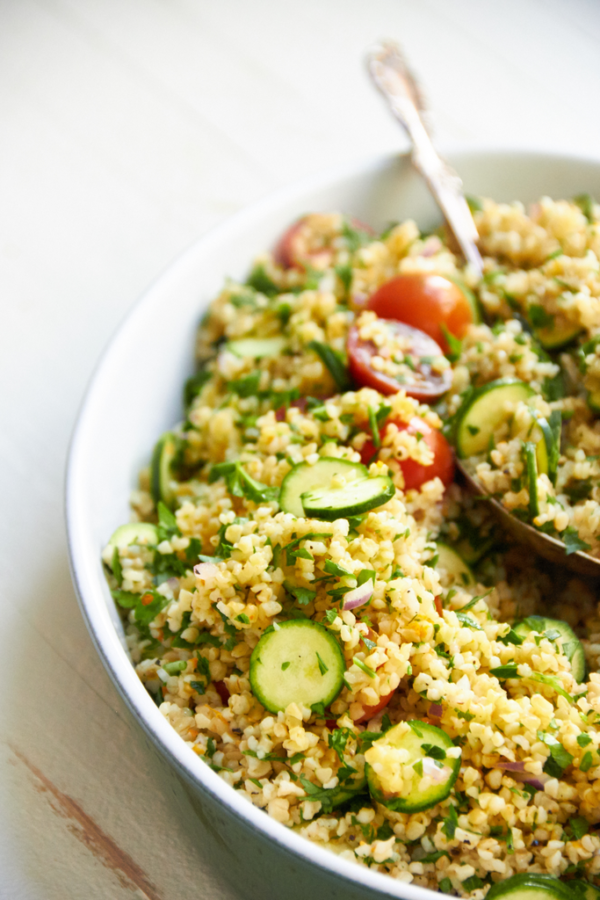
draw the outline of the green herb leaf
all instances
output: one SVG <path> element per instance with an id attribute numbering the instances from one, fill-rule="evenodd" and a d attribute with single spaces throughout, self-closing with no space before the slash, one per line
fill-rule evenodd
<path id="1" fill-rule="evenodd" d="M 586 193 L 582 193 L 574 197 L 573 201 L 582 211 L 589 223 L 593 223 L 594 219 L 594 200 L 590 194 Z"/>
<path id="2" fill-rule="evenodd" d="M 260 264 L 254 267 L 246 283 L 250 287 L 268 297 L 272 297 L 279 293 L 279 288 L 267 274 L 263 265 Z"/>
<path id="3" fill-rule="evenodd" d="M 440 760 L 444 760 L 446 757 L 446 753 L 443 748 L 433 744 L 427 743 L 422 743 L 422 748 L 425 753 L 425 755 L 433 759 Z"/>
<path id="4" fill-rule="evenodd" d="M 509 664 L 507 665 L 503 665 L 490 669 L 490 673 L 500 679 L 512 679 L 522 677 L 517 672 L 517 666 L 514 664 Z"/>
<path id="5" fill-rule="evenodd" d="M 255 396 L 258 392 L 262 373 L 260 369 L 256 370 L 245 376 L 239 379 L 233 380 L 228 383 L 228 388 L 242 398 L 246 398 L 251 396 Z"/>
<path id="6" fill-rule="evenodd" d="M 450 362 L 455 362 L 459 359 L 462 352 L 462 341 L 458 338 L 452 335 L 444 323 L 442 323 L 441 328 L 449 348 L 446 356 Z"/>
<path id="7" fill-rule="evenodd" d="M 330 748 L 334 750 L 342 763 L 344 762 L 343 756 L 348 740 L 355 737 L 354 733 L 349 728 L 336 728 L 328 737 L 328 744 Z"/>
<path id="8" fill-rule="evenodd" d="M 318 662 L 319 670 L 322 676 L 326 674 L 329 670 L 328 666 L 325 663 L 318 652 L 316 652 L 317 662 Z"/>
<path id="9" fill-rule="evenodd" d="M 183 400 L 184 409 L 187 411 L 196 397 L 201 391 L 204 386 L 211 378 L 211 373 L 207 371 L 201 371 L 186 380 L 184 387 Z"/>
<path id="10" fill-rule="evenodd" d="M 113 552 L 111 564 L 112 571 L 118 585 L 121 586 L 123 579 L 123 572 L 121 563 L 120 559 L 119 548 L 115 545 Z"/>
<path id="11" fill-rule="evenodd" d="M 577 742 L 580 747 L 586 747 L 593 741 L 590 735 L 586 733 L 581 733 L 577 738 Z"/>
<path id="12" fill-rule="evenodd" d="M 448 817 L 443 820 L 442 831 L 449 840 L 453 840 L 455 835 L 456 828 L 458 825 L 458 817 L 456 809 L 453 805 L 448 808 Z"/>
<path id="13" fill-rule="evenodd" d="M 570 526 L 561 533 L 561 538 L 565 544 L 566 554 L 569 555 L 579 551 L 589 551 L 591 546 L 580 539 L 577 529 L 573 526 Z"/>
<path id="14" fill-rule="evenodd" d="M 575 839 L 578 840 L 588 833 L 590 826 L 589 822 L 584 818 L 580 816 L 576 816 L 569 820 L 568 825 Z"/>
<path id="15" fill-rule="evenodd" d="M 573 761 L 573 757 L 555 737 L 545 732 L 538 731 L 537 738 L 549 747 L 550 754 L 546 761 L 543 771 L 553 777 L 560 778 L 565 770 Z"/>
<path id="16" fill-rule="evenodd" d="M 566 699 L 572 704 L 575 702 L 574 698 L 563 688 L 558 677 L 541 673 L 532 673 L 527 680 L 531 680 L 548 686 L 554 689 L 555 691 Z"/>
<path id="17" fill-rule="evenodd" d="M 340 577 L 351 575 L 348 571 L 341 566 L 337 564 L 332 560 L 329 559 L 325 561 L 323 568 L 325 572 L 332 575 Z"/>
<path id="18" fill-rule="evenodd" d="M 458 610 L 455 614 L 462 625 L 476 630 L 483 630 L 481 626 L 475 621 L 465 614 Z"/>
<path id="19" fill-rule="evenodd" d="M 353 663 L 366 674 L 369 678 L 375 678 L 376 672 L 368 666 L 358 657 L 354 655 L 353 659 Z"/>
<path id="20" fill-rule="evenodd" d="M 159 536 L 160 540 L 168 539 L 173 536 L 180 536 L 181 533 L 175 516 L 162 501 L 159 501 L 157 506 L 158 518 Z"/>
<path id="21" fill-rule="evenodd" d="M 378 448 L 381 446 L 381 442 L 379 428 L 376 413 L 373 407 L 369 405 L 368 408 L 368 415 L 370 428 L 372 435 L 374 447 Z"/>
<path id="22" fill-rule="evenodd" d="M 281 668 L 284 672 L 291 664 L 291 662 L 287 661 L 286 661 L 282 663 Z"/>
<path id="23" fill-rule="evenodd" d="M 586 751 L 581 760 L 579 767 L 580 771 L 586 773 L 592 767 L 593 761 L 593 757 L 591 751 Z"/>
<path id="24" fill-rule="evenodd" d="M 524 638 L 517 634 L 512 627 L 509 631 L 505 636 L 498 638 L 498 641 L 506 645 L 510 644 L 519 646 L 524 642 Z"/>
<path id="25" fill-rule="evenodd" d="M 332 349 L 329 345 L 314 340 L 309 342 L 308 347 L 314 351 L 319 357 L 329 372 L 340 392 L 344 392 L 351 387 L 351 383 L 347 367 L 345 363 L 337 352 Z"/>
<path id="26" fill-rule="evenodd" d="M 286 580 L 283 585 L 287 592 L 292 595 L 301 606 L 307 605 L 315 599 L 316 595 L 316 591 L 296 585 Z"/>

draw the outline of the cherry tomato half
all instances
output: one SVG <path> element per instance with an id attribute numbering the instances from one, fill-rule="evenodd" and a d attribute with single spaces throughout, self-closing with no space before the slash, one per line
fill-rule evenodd
<path id="1" fill-rule="evenodd" d="M 408 273 L 396 277 L 381 286 L 369 299 L 367 307 L 383 318 L 398 320 L 421 330 L 435 340 L 445 352 L 449 349 L 442 325 L 455 337 L 462 338 L 468 327 L 474 320 L 473 310 L 465 294 L 458 285 L 449 279 L 440 275 L 424 273 Z"/>
<path id="2" fill-rule="evenodd" d="M 422 434 L 425 442 L 433 452 L 434 457 L 431 465 L 425 466 L 410 458 L 398 461 L 403 474 L 406 490 L 419 489 L 426 482 L 438 476 L 446 488 L 454 479 L 454 462 L 453 453 L 449 443 L 440 431 L 430 426 L 419 417 L 414 417 L 409 424 L 393 420 L 387 424 L 394 424 L 399 430 L 406 431 L 410 434 Z M 361 460 L 367 466 L 376 452 L 375 444 L 368 439 L 361 450 Z"/>
<path id="3" fill-rule="evenodd" d="M 354 721 L 354 724 L 362 724 L 368 721 L 372 718 L 379 712 L 386 707 L 392 698 L 394 691 L 391 692 L 381 697 L 378 703 L 371 706 L 364 706 L 364 712 L 362 716 Z"/>
<path id="4" fill-rule="evenodd" d="M 316 214 L 311 214 L 301 218 L 286 230 L 275 247 L 273 254 L 275 262 L 284 268 L 298 268 L 302 269 L 308 266 L 321 270 L 331 264 L 334 254 L 334 249 L 321 239 L 314 237 L 315 225 L 320 216 Z M 367 225 L 354 218 L 349 218 L 349 223 L 355 229 L 364 232 L 370 236 L 374 236 L 375 232 Z"/>
<path id="5" fill-rule="evenodd" d="M 357 326 L 350 327 L 347 343 L 349 367 L 352 378 L 361 387 L 371 387 L 386 395 L 405 390 L 406 394 L 422 402 L 430 402 L 449 390 L 451 382 L 451 373 L 449 369 L 440 374 L 432 371 L 430 362 L 432 358 L 444 356 L 440 346 L 428 335 L 422 331 L 400 322 L 388 319 L 384 322 L 395 334 L 410 340 L 410 355 L 412 370 L 405 383 L 401 383 L 391 376 L 375 370 L 371 364 L 372 357 L 380 353 L 373 342 L 361 340 Z"/>

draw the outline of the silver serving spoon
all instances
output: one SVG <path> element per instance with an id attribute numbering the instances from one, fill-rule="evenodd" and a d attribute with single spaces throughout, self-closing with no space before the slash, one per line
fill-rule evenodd
<path id="1" fill-rule="evenodd" d="M 423 120 L 423 104 L 417 84 L 399 48 L 394 42 L 386 41 L 377 46 L 368 56 L 367 63 L 370 76 L 385 98 L 393 114 L 407 132 L 412 145 L 412 162 L 424 179 L 443 214 L 449 229 L 467 262 L 480 277 L 483 273 L 482 259 L 477 247 L 478 233 L 464 194 L 461 179 L 439 155 L 435 149 Z M 580 551 L 567 555 L 564 543 L 515 518 L 502 504 L 489 496 L 458 459 L 457 466 L 465 481 L 473 492 L 486 497 L 491 507 L 506 529 L 516 540 L 529 546 L 542 557 L 584 575 L 600 577 L 600 560 Z"/>

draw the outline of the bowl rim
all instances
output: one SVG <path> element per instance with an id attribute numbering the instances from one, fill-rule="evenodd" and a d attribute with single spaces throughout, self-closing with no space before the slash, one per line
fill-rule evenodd
<path id="1" fill-rule="evenodd" d="M 143 686 L 111 621 L 99 601 L 101 585 L 95 585 L 96 576 L 86 572 L 81 535 L 85 527 L 86 513 L 79 489 L 86 452 L 86 434 L 93 420 L 95 399 L 101 388 L 104 373 L 110 370 L 111 358 L 151 299 L 166 290 L 180 271 L 184 271 L 199 252 L 206 252 L 226 239 L 228 234 L 248 226 L 251 222 L 308 193 L 349 177 L 359 178 L 383 170 L 409 153 L 387 153 L 374 155 L 332 166 L 277 189 L 237 212 L 205 233 L 168 264 L 131 307 L 117 326 L 102 352 L 86 387 L 77 416 L 68 451 L 65 482 L 65 513 L 70 569 L 80 609 L 95 647 L 115 687 L 146 735 L 185 781 L 210 794 L 244 825 L 260 832 L 288 855 L 298 857 L 340 879 L 378 892 L 382 896 L 416 900 L 439 897 L 439 892 L 397 880 L 386 874 L 372 871 L 312 842 L 273 819 L 261 809 L 243 799 L 192 751 L 163 716 Z M 445 156 L 462 160 L 501 157 L 532 159 L 541 157 L 548 161 L 600 166 L 600 156 L 532 148 L 523 148 L 482 143 L 465 146 L 457 143 L 446 147 Z"/>

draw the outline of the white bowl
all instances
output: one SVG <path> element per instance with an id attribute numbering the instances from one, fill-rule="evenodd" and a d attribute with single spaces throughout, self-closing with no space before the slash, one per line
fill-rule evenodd
<path id="1" fill-rule="evenodd" d="M 390 221 L 414 217 L 424 230 L 439 222 L 438 212 L 406 157 L 383 157 L 339 168 L 279 192 L 245 210 L 200 239 L 168 268 L 125 319 L 102 357 L 87 392 L 73 437 L 68 464 L 66 510 L 72 572 L 84 617 L 100 655 L 118 690 L 154 745 L 183 778 L 208 833 L 215 865 L 234 882 L 243 897 L 259 900 L 306 900 L 307 896 L 360 900 L 389 897 L 423 900 L 440 894 L 400 882 L 345 860 L 292 832 L 240 797 L 189 749 L 159 712 L 134 671 L 126 651 L 121 624 L 105 581 L 100 558 L 101 549 L 115 528 L 128 519 L 128 495 L 159 434 L 180 419 L 182 382 L 192 372 L 194 337 L 201 315 L 227 276 L 243 278 L 254 256 L 272 245 L 284 228 L 304 212 L 339 210 L 380 228 Z M 600 197 L 600 161 L 532 152 L 468 151 L 451 154 L 450 161 L 462 175 L 467 193 L 488 195 L 498 200 L 532 201 L 546 194 L 558 199 L 587 191 Z"/>

